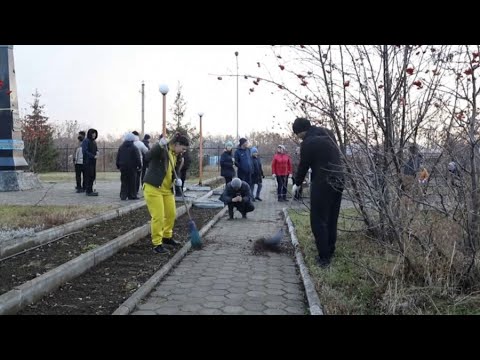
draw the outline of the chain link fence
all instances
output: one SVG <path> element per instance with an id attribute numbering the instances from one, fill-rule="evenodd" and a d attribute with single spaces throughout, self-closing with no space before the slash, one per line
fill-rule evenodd
<path id="1" fill-rule="evenodd" d="M 97 172 L 113 172 L 117 171 L 116 162 L 118 147 L 114 147 L 98 146 L 99 156 L 97 159 Z M 73 160 L 77 147 L 60 147 L 56 148 L 57 152 L 56 166 L 55 171 L 58 172 L 75 172 L 75 168 Z M 224 147 L 203 147 L 203 167 L 216 168 L 220 174 L 220 158 L 224 150 Z M 199 165 L 199 147 L 190 148 L 190 155 L 192 162 L 189 171 L 191 175 L 198 175 Z M 271 164 L 274 154 L 262 154 L 261 159 L 265 175 L 271 175 Z"/>

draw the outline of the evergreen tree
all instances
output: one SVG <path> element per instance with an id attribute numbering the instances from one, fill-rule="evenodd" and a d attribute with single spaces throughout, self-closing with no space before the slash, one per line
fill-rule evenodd
<path id="1" fill-rule="evenodd" d="M 170 137 L 178 132 L 188 136 L 190 140 L 190 149 L 189 149 L 191 160 L 191 164 L 189 170 L 190 175 L 195 176 L 199 175 L 199 133 L 195 127 L 185 121 L 184 119 L 187 107 L 187 103 L 184 98 L 182 92 L 182 87 L 179 81 L 177 91 L 173 106 L 170 110 L 173 115 L 173 118 L 171 122 L 167 122 L 167 136 Z M 204 167 L 206 164 L 204 160 Z"/>
<path id="2" fill-rule="evenodd" d="M 48 117 L 44 116 L 43 110 L 45 105 L 40 105 L 40 95 L 37 89 L 34 95 L 33 93 L 34 101 L 30 106 L 32 110 L 31 114 L 26 115 L 22 122 L 22 135 L 24 142 L 24 156 L 29 165 L 30 171 L 35 172 L 45 172 L 54 170 L 57 153 L 53 140 L 53 127 L 48 122 Z"/>

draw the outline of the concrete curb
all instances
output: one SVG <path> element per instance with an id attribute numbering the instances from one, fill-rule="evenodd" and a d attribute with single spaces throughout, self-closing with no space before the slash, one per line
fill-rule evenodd
<path id="1" fill-rule="evenodd" d="M 144 200 L 136 203 L 119 208 L 111 210 L 101 215 L 86 219 L 81 219 L 58 226 L 42 231 L 31 237 L 24 237 L 5 241 L 0 244 L 0 260 L 7 257 L 36 246 L 45 244 L 51 241 L 69 234 L 76 231 L 95 224 L 115 218 L 147 205 Z"/>
<path id="2" fill-rule="evenodd" d="M 114 254 L 124 247 L 128 246 L 143 237 L 148 235 L 149 231 L 150 225 L 146 224 L 127 233 L 97 248 L 79 256 L 47 272 L 36 278 L 26 282 L 5 293 L 0 296 L 0 315 L 7 314 L 13 314 L 47 294 L 66 282 L 82 274 L 88 270 Z"/>
<path id="3" fill-rule="evenodd" d="M 82 274 L 103 261 L 112 256 L 120 250 L 134 243 L 140 239 L 150 234 L 150 223 L 146 224 L 118 237 L 99 247 L 77 257 L 47 272 L 36 278 L 26 282 L 1 295 L 0 296 L 0 315 L 9 314 L 14 314 L 26 306 L 34 302 L 46 294 L 52 291 L 64 283 Z M 176 219 L 186 213 L 186 206 L 184 205 L 177 209 Z M 202 197 L 209 197 L 214 192 L 211 191 Z M 187 204 L 188 208 L 191 208 L 192 204 Z"/>
<path id="4" fill-rule="evenodd" d="M 307 298 L 309 305 L 309 310 L 311 315 L 323 315 L 323 313 L 319 298 L 314 285 L 311 278 L 299 247 L 299 243 L 296 234 L 295 228 L 289 216 L 286 208 L 283 208 L 284 217 L 288 227 L 292 243 L 295 248 L 295 255 L 297 264 L 299 267 Z"/>
<path id="5" fill-rule="evenodd" d="M 0 242 L 0 260 L 19 253 L 23 251 L 28 250 L 36 246 L 43 245 L 51 241 L 58 239 L 83 228 L 116 218 L 139 208 L 146 206 L 146 202 L 144 200 L 115 209 L 109 211 L 101 215 L 86 219 L 81 219 L 77 220 L 39 232 L 32 237 L 24 237 Z M 222 177 L 214 177 L 216 178 L 207 179 L 204 183 L 212 183 Z"/>
<path id="6" fill-rule="evenodd" d="M 152 290 L 168 273 L 168 272 L 182 260 L 191 248 L 191 243 L 187 242 L 170 260 L 145 283 L 128 299 L 111 315 L 126 315 L 130 314 L 141 300 L 149 294 Z M 218 212 L 199 232 L 202 237 L 207 232 L 208 232 L 213 225 L 228 211 L 228 207 L 226 207 Z"/>

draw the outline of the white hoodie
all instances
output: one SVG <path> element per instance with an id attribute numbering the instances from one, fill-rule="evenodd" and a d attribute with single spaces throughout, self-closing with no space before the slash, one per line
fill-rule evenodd
<path id="1" fill-rule="evenodd" d="M 141 141 L 140 140 L 138 136 L 134 135 L 135 137 L 134 145 L 136 146 L 139 152 L 142 165 L 143 167 L 143 155 L 147 153 L 149 151 L 145 144 Z"/>

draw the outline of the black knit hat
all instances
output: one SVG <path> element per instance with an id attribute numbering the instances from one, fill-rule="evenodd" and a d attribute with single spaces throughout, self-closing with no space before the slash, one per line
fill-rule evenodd
<path id="1" fill-rule="evenodd" d="M 305 118 L 297 118 L 294 122 L 292 128 L 294 133 L 297 134 L 308 130 L 311 126 L 311 124 L 309 120 Z"/>
<path id="2" fill-rule="evenodd" d="M 239 146 L 241 146 L 248 141 L 247 140 L 246 138 L 240 138 L 239 141 Z"/>

